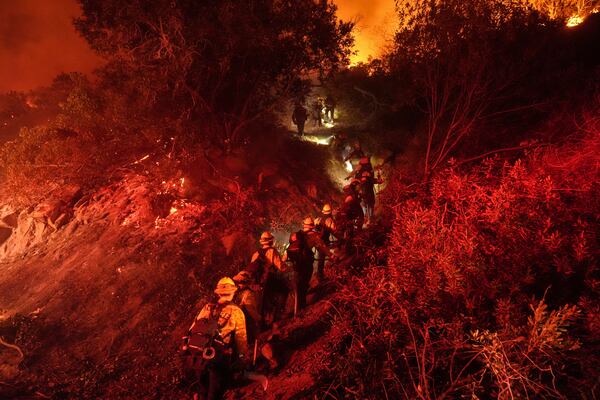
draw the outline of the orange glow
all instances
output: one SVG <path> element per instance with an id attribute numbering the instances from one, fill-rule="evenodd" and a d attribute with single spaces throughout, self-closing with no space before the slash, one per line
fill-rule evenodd
<path id="1" fill-rule="evenodd" d="M 23 91 L 50 84 L 56 75 L 62 72 L 78 71 L 88 74 L 101 65 L 102 59 L 95 54 L 84 40 L 76 31 L 71 21 L 81 13 L 77 0 L 20 0 L 18 1 L 0 1 L 0 93 L 12 90 Z"/>
<path id="2" fill-rule="evenodd" d="M 338 16 L 343 20 L 349 20 L 357 22 L 354 30 L 356 54 L 351 57 L 351 64 L 355 65 L 360 62 L 366 62 L 371 57 L 375 58 L 379 57 L 386 46 L 388 41 L 392 39 L 397 26 L 397 17 L 395 11 L 395 0 L 333 0 L 338 7 Z"/>
<path id="3" fill-rule="evenodd" d="M 582 23 L 584 19 L 584 17 L 576 14 L 570 17 L 567 22 L 567 27 L 573 27 L 578 25 Z"/>
<path id="4" fill-rule="evenodd" d="M 586 16 L 584 15 L 578 14 L 574 14 L 568 19 L 566 23 L 567 27 L 574 27 L 579 25 L 585 20 Z M 599 12 L 600 8 L 597 7 L 590 11 L 590 14 L 594 14 Z"/>

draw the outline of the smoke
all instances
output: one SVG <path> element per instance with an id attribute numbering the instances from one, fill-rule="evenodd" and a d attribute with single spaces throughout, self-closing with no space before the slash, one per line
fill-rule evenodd
<path id="1" fill-rule="evenodd" d="M 93 53 L 83 38 L 79 37 L 71 21 L 81 13 L 76 0 L 20 0 L 16 1 L 0 0 L 0 93 L 13 90 L 24 91 L 49 84 L 58 73 L 76 71 L 86 73 L 90 72 L 101 63 L 101 59 Z"/>
<path id="2" fill-rule="evenodd" d="M 334 0 L 338 8 L 338 16 L 343 20 L 357 21 L 357 25 L 354 32 L 355 38 L 355 49 L 358 53 L 351 58 L 352 63 L 368 60 L 369 56 L 375 57 L 380 56 L 395 32 L 397 24 L 397 17 L 395 11 L 395 0 Z"/>

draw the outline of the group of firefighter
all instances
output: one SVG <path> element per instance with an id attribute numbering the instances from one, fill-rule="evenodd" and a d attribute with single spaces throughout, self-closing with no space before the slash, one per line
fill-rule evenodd
<path id="1" fill-rule="evenodd" d="M 311 116 L 314 122 L 314 126 L 319 128 L 322 127 L 324 122 L 333 124 L 334 120 L 336 104 L 335 100 L 332 95 L 327 95 L 325 98 L 319 97 L 312 103 L 311 108 L 312 114 Z M 292 121 L 297 127 L 298 135 L 303 136 L 306 122 L 309 118 L 309 112 L 305 106 L 299 100 L 295 105 L 292 115 Z"/>
<path id="2" fill-rule="evenodd" d="M 236 376 L 260 382 L 266 391 L 268 384 L 266 376 L 254 372 L 258 357 L 262 357 L 268 364 L 270 370 L 276 370 L 280 363 L 278 348 L 280 331 L 278 322 L 292 313 L 286 306 L 289 292 L 293 287 L 293 317 L 297 316 L 307 305 L 307 296 L 314 274 L 317 284 L 324 282 L 326 259 L 334 262 L 341 257 L 345 257 L 357 233 L 372 221 L 375 198 L 374 185 L 381 182 L 379 177 L 375 177 L 373 167 L 357 142 L 343 161 L 357 161 L 354 170 L 347 178 L 351 182 L 344 187 L 345 200 L 335 215 L 330 204 L 324 204 L 318 218 L 307 216 L 302 222 L 302 229 L 290 235 L 289 242 L 282 256 L 274 246 L 274 236 L 268 231 L 262 233 L 259 240 L 260 248 L 252 254 L 249 264 L 233 277 L 225 277 L 219 280 L 214 291 L 218 298 L 215 303 L 206 304 L 197 316 L 184 339 L 183 350 L 186 362 L 186 369 L 197 387 L 195 398 L 214 400 L 220 397 L 228 385 Z M 285 273 L 289 270 L 293 271 L 292 285 L 288 281 Z M 317 267 L 314 272 L 315 255 Z"/>

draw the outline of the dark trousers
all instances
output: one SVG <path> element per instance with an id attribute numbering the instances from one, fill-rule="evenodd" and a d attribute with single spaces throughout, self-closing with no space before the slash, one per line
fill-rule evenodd
<path id="1" fill-rule="evenodd" d="M 317 254 L 318 259 L 317 266 L 317 278 L 321 281 L 324 277 L 324 269 L 327 256 L 325 253 L 322 253 L 318 251 Z"/>
<path id="2" fill-rule="evenodd" d="M 294 281 L 296 293 L 296 297 L 297 311 L 305 307 L 306 307 L 307 300 L 307 293 L 309 288 L 310 280 L 312 276 L 313 268 L 313 260 L 308 260 L 301 263 L 295 265 L 294 277 Z"/>
<path id="3" fill-rule="evenodd" d="M 217 400 L 221 399 L 226 388 L 226 384 L 231 378 L 230 372 L 226 365 L 222 362 L 212 362 L 200 371 L 198 371 L 198 395 L 200 400 Z"/>
<path id="4" fill-rule="evenodd" d="M 297 125 L 298 133 L 301 137 L 304 133 L 304 131 L 305 121 L 299 121 L 295 124 Z"/>
<path id="5" fill-rule="evenodd" d="M 262 295 L 262 302 L 261 313 L 263 328 L 270 328 L 274 322 L 282 318 L 284 312 L 287 299 L 290 290 L 289 283 L 280 274 L 270 273 L 265 282 Z"/>

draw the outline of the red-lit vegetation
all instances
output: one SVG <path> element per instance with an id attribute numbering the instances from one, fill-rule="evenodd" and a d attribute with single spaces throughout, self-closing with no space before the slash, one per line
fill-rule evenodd
<path id="1" fill-rule="evenodd" d="M 384 259 L 379 266 L 373 265 L 340 293 L 338 305 L 346 328 L 342 356 L 333 363 L 332 380 L 343 388 L 362 393 L 378 393 L 370 398 L 444 398 L 466 396 L 477 398 L 585 398 L 596 390 L 598 351 L 598 226 L 595 221 L 598 216 L 600 121 L 595 110 L 574 142 L 565 145 L 531 151 L 524 156 L 512 159 L 490 157 L 471 167 L 448 167 L 434 177 L 428 189 L 408 186 L 396 177 L 388 186 L 384 200 L 393 221 L 386 250 L 374 249 L 374 259 Z"/>
<path id="2" fill-rule="evenodd" d="M 0 238 L 0 397 L 54 396 L 58 398 L 182 398 L 189 394 L 176 354 L 180 338 L 219 277 L 236 272 L 248 260 L 260 231 L 271 228 L 281 246 L 306 214 L 314 213 L 326 201 L 339 204 L 340 196 L 325 170 L 340 156 L 325 147 L 292 139 L 277 123 L 277 111 L 307 94 L 309 69 L 339 98 L 340 120 L 382 164 L 386 187 L 378 196 L 378 221 L 355 240 L 356 255 L 327 270 L 332 281 L 311 294 L 312 305 L 299 318 L 282 322 L 283 368 L 272 375 L 266 397 L 257 384 L 232 389 L 230 398 L 488 399 L 597 398 L 600 330 L 599 280 L 600 152 L 599 15 L 591 14 L 581 26 L 567 30 L 560 18 L 502 1 L 419 1 L 399 7 L 402 24 L 386 57 L 330 76 L 348 56 L 350 25 L 335 20 L 335 7 L 318 1 L 199 2 L 187 1 L 127 2 L 82 0 L 84 15 L 77 25 L 88 41 L 109 60 L 93 81 L 76 74 L 60 76 L 50 88 L 2 97 L 0 114 L 11 130 L 1 148 Z"/>

